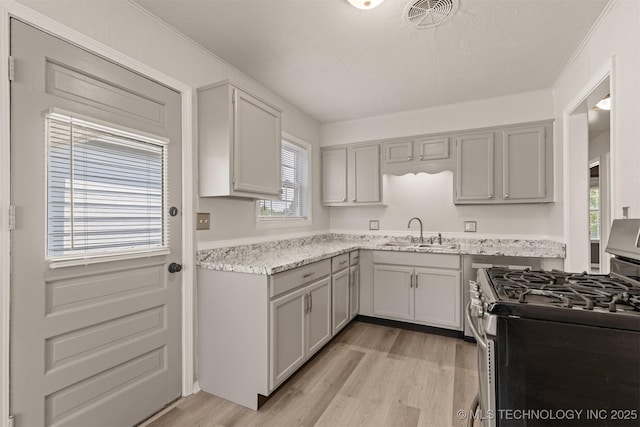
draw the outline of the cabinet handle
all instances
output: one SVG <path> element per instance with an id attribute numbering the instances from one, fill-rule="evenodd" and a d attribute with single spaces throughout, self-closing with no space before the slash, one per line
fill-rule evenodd
<path id="1" fill-rule="evenodd" d="M 415 277 L 415 284 L 414 286 L 417 290 L 418 286 L 418 277 L 416 272 Z"/>
<path id="2" fill-rule="evenodd" d="M 410 288 L 414 287 L 413 286 L 413 272 L 410 277 Z"/>
<path id="3" fill-rule="evenodd" d="M 412 156 L 408 156 L 407 160 L 409 161 L 412 160 Z"/>
<path id="4" fill-rule="evenodd" d="M 354 202 L 356 202 L 356 198 L 355 197 L 351 200 Z"/>
<path id="5" fill-rule="evenodd" d="M 424 160 L 424 156 L 422 154 L 419 158 L 419 160 L 422 160 L 420 161 Z"/>
<path id="6" fill-rule="evenodd" d="M 312 294 L 308 294 L 309 306 L 309 313 L 313 312 L 312 311 L 312 304 L 313 306 L 312 299 Z"/>
<path id="7" fill-rule="evenodd" d="M 339 265 L 343 265 L 347 263 L 347 260 L 342 260 L 344 261 L 339 262 Z"/>
<path id="8" fill-rule="evenodd" d="M 489 193 L 488 196 L 489 199 L 493 198 L 493 194 L 491 193 Z"/>
<path id="9" fill-rule="evenodd" d="M 307 273 L 303 275 L 303 279 L 309 278 L 310 277 L 314 275 L 316 273 L 312 271 L 312 272 Z"/>
<path id="10" fill-rule="evenodd" d="M 347 200 L 347 199 L 345 196 L 343 199 L 343 202 L 346 202 Z"/>
<path id="11" fill-rule="evenodd" d="M 509 194 L 504 194 L 504 198 L 506 199 L 509 198 Z"/>
<path id="12" fill-rule="evenodd" d="M 308 294 L 305 294 L 303 295 L 304 299 L 304 312 L 306 315 L 309 311 L 308 296 Z"/>

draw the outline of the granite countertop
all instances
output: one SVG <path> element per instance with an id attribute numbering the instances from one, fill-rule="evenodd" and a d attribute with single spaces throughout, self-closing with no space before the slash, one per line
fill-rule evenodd
<path id="1" fill-rule="evenodd" d="M 271 275 L 297 267 L 359 249 L 461 255 L 473 254 L 549 258 L 565 258 L 565 244 L 548 240 L 482 239 L 460 239 L 443 237 L 441 247 L 420 247 L 413 245 L 405 238 L 386 236 L 355 235 L 330 233 L 316 236 L 213 249 L 197 251 L 197 267 L 203 269 L 266 275 Z"/>

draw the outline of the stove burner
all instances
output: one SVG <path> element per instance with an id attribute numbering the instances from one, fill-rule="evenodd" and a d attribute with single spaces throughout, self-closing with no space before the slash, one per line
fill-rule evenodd
<path id="1" fill-rule="evenodd" d="M 585 310 L 593 310 L 597 308 L 611 312 L 623 311 L 630 312 L 640 312 L 640 287 L 618 278 L 607 275 L 593 275 L 585 273 L 574 274 L 559 271 L 513 270 L 499 267 L 495 267 L 488 270 L 489 276 L 500 299 L 505 300 L 517 301 L 524 304 L 539 304 L 570 308 L 579 307 Z"/>

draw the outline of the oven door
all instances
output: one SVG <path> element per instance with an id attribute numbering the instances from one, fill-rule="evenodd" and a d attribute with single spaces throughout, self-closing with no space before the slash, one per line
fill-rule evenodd
<path id="1" fill-rule="evenodd" d="M 469 303 L 466 309 L 466 316 L 469 327 L 473 336 L 477 342 L 478 369 L 479 387 L 478 399 L 479 403 L 479 410 L 474 417 L 481 419 L 483 427 L 496 427 L 495 406 L 496 391 L 495 384 L 495 375 L 494 368 L 495 364 L 494 355 L 494 341 L 485 335 L 482 319 L 475 317 L 471 314 L 471 304 Z"/>

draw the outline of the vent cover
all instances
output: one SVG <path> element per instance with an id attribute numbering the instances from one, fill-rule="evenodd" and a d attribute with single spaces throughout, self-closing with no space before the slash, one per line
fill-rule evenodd
<path id="1" fill-rule="evenodd" d="M 404 16 L 407 21 L 419 28 L 432 28 L 446 21 L 454 14 L 458 7 L 458 0 L 412 0 L 406 7 Z"/>

